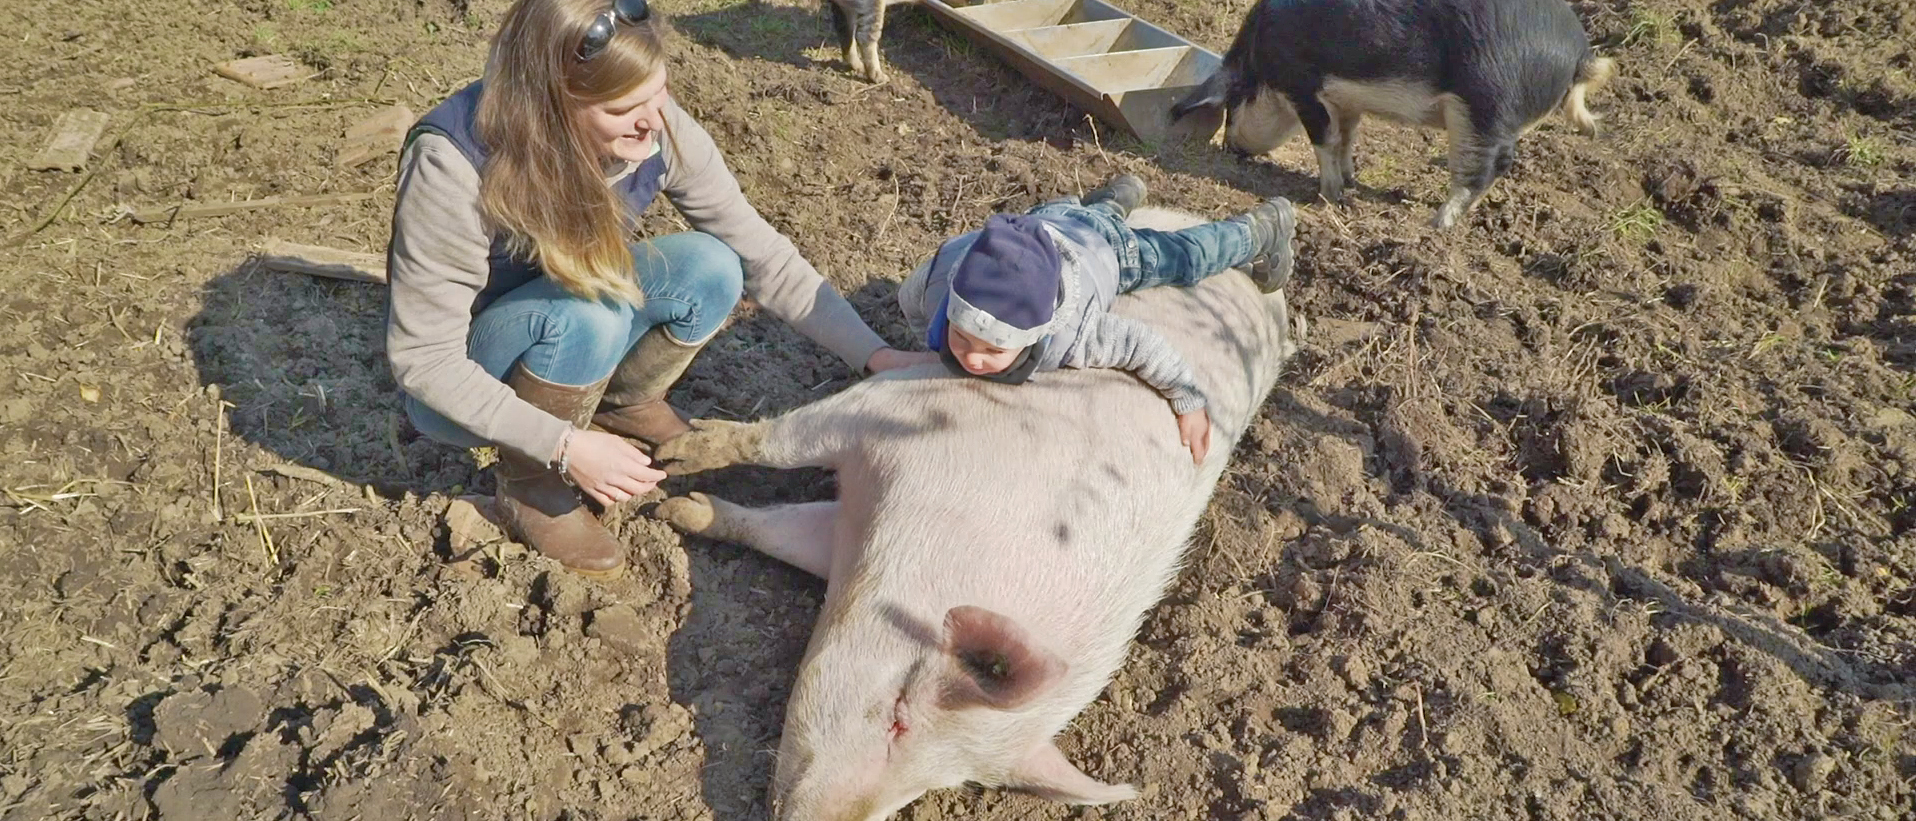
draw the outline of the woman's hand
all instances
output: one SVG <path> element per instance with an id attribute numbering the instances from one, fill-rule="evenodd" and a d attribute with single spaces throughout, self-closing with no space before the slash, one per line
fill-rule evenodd
<path id="1" fill-rule="evenodd" d="M 870 373 L 876 374 L 884 371 L 938 362 L 940 357 L 934 352 L 907 352 L 887 347 L 880 349 L 872 354 L 865 366 Z"/>
<path id="2" fill-rule="evenodd" d="M 1180 438 L 1180 443 L 1188 447 L 1193 456 L 1194 464 L 1201 464 L 1208 452 L 1210 444 L 1211 424 L 1205 409 L 1199 408 L 1188 413 L 1176 415 Z"/>
<path id="3" fill-rule="evenodd" d="M 634 445 L 618 435 L 590 430 L 576 430 L 561 448 L 568 474 L 576 485 L 602 505 L 609 506 L 649 492 L 668 474 L 651 466 L 651 459 Z"/>

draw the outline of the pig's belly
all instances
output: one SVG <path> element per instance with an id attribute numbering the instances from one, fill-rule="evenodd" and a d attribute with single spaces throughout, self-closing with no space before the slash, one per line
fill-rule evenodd
<path id="1" fill-rule="evenodd" d="M 1114 371 L 1059 372 L 1022 386 L 1002 386 L 970 380 L 932 380 L 946 388 L 938 399 L 948 423 L 875 444 L 872 470 L 840 474 L 840 496 L 868 500 L 872 518 L 859 547 L 879 567 L 896 569 L 886 583 L 901 585 L 897 598 L 933 614 L 959 604 L 974 604 L 1069 629 L 1133 619 L 1154 601 L 1173 571 L 1226 459 L 1222 456 L 1199 470 L 1181 444 L 1169 404 L 1133 377 Z M 1228 455 L 1232 443 L 1214 438 L 1212 449 Z"/>

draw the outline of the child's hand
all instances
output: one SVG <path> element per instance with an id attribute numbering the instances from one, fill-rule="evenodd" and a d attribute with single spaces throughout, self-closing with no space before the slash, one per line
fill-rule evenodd
<path id="1" fill-rule="evenodd" d="M 869 359 L 866 367 L 869 372 L 876 374 L 884 371 L 938 362 L 940 356 L 934 352 L 910 352 L 897 350 L 888 347 L 877 350 Z"/>
<path id="2" fill-rule="evenodd" d="M 1177 420 L 1180 436 L 1180 443 L 1188 447 L 1192 453 L 1194 464 L 1201 464 L 1208 452 L 1210 444 L 1211 427 L 1207 412 L 1202 407 L 1190 412 L 1178 415 Z"/>

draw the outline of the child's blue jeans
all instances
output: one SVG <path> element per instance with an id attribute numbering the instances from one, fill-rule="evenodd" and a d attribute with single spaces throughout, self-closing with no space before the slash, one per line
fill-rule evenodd
<path id="1" fill-rule="evenodd" d="M 1103 236 L 1117 254 L 1120 265 L 1119 293 L 1163 285 L 1189 286 L 1225 270 L 1251 262 L 1255 250 L 1249 225 L 1240 222 L 1216 221 L 1176 231 L 1135 229 L 1125 224 L 1112 203 L 1101 202 L 1086 207 L 1075 196 L 1045 203 L 1030 210 L 1030 214 L 1068 217 L 1089 226 Z"/>
<path id="2" fill-rule="evenodd" d="M 522 362 L 534 376 L 559 385 L 589 385 L 607 377 L 647 330 L 661 326 L 674 340 L 690 345 L 702 344 L 718 331 L 740 298 L 743 274 L 740 257 L 717 237 L 695 231 L 653 238 L 632 245 L 636 279 L 645 299 L 638 308 L 616 300 L 586 300 L 569 293 L 543 275 L 497 298 L 474 318 L 468 336 L 468 355 L 494 377 L 503 381 L 514 364 Z M 408 396 L 405 409 L 417 430 L 444 444 L 467 448 L 491 445 Z"/>

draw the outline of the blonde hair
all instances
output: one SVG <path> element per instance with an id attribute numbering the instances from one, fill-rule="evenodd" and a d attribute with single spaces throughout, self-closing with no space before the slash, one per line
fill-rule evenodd
<path id="1" fill-rule="evenodd" d="M 514 257 L 534 261 L 566 291 L 588 299 L 612 297 L 638 306 L 644 299 L 635 281 L 628 237 L 635 226 L 622 199 L 605 184 L 601 148 L 578 115 L 585 107 L 622 97 L 664 69 L 664 24 L 655 16 L 637 25 L 618 24 L 609 45 L 589 60 L 578 59 L 579 42 L 596 16 L 610 8 L 609 0 L 515 0 L 491 43 L 484 89 L 474 124 L 489 153 L 481 173 L 481 210 L 507 237 L 507 248 Z"/>

